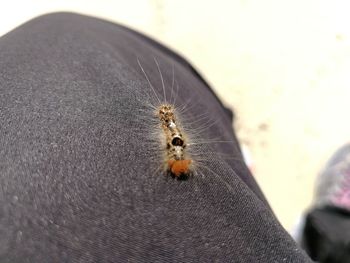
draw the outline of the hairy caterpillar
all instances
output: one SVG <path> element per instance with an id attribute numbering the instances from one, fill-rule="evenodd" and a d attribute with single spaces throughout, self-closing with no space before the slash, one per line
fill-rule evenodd
<path id="1" fill-rule="evenodd" d="M 178 120 L 177 114 L 174 105 L 175 101 L 171 103 L 167 102 L 166 98 L 166 94 L 164 81 L 162 73 L 159 66 L 159 63 L 154 59 L 161 78 L 162 85 L 164 97 L 163 103 L 159 98 L 156 92 L 139 60 L 138 59 L 138 63 L 144 75 L 148 82 L 149 86 L 158 100 L 159 105 L 154 107 L 156 108 L 155 114 L 158 118 L 160 122 L 160 126 L 163 132 L 163 140 L 165 140 L 165 147 L 164 152 L 166 168 L 167 172 L 176 177 L 180 179 L 187 178 L 191 173 L 190 164 L 191 166 L 192 161 L 186 152 L 187 140 L 182 127 Z M 172 91 L 173 93 L 174 80 L 173 78 L 172 87 Z"/>
<path id="2" fill-rule="evenodd" d="M 168 77 L 171 81 L 166 90 L 166 84 L 163 77 L 163 73 L 158 62 L 154 57 L 154 67 L 157 71 L 152 72 L 158 75 L 162 91 L 159 93 L 159 86 L 154 85 L 158 80 L 152 79 L 141 63 L 138 58 L 137 61 L 143 76 L 146 80 L 149 91 L 141 95 L 140 99 L 145 107 L 140 110 L 139 116 L 144 114 L 142 119 L 147 127 L 148 132 L 141 134 L 148 135 L 147 141 L 152 142 L 151 159 L 156 163 L 158 163 L 156 171 L 162 170 L 174 177 L 180 179 L 186 179 L 191 175 L 200 175 L 204 177 L 204 171 L 211 174 L 217 175 L 206 163 L 215 159 L 215 161 L 226 159 L 226 157 L 242 161 L 242 157 L 234 158 L 231 140 L 205 139 L 210 136 L 209 128 L 215 125 L 222 120 L 218 119 L 214 121 L 210 118 L 209 113 L 204 106 L 201 113 L 197 114 L 191 110 L 199 106 L 197 94 L 190 96 L 184 100 L 178 96 L 179 88 L 179 83 L 175 79 L 174 65 L 171 72 L 167 71 Z M 225 143 L 226 147 L 221 147 L 225 152 L 219 154 L 212 144 Z"/>
<path id="3" fill-rule="evenodd" d="M 173 112 L 174 106 L 169 104 L 160 104 L 158 115 L 161 122 L 161 125 L 166 138 L 166 153 L 167 157 L 168 171 L 176 177 L 185 176 L 190 173 L 189 168 L 190 163 L 191 165 L 192 160 L 186 157 L 185 153 L 186 149 L 186 142 L 183 135 L 181 130 L 177 124 L 175 113 Z"/>

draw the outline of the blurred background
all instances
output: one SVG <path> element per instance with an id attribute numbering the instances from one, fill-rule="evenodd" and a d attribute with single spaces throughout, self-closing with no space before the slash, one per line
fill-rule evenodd
<path id="1" fill-rule="evenodd" d="M 350 125 L 347 114 L 350 108 L 350 2 L 343 0 L 292 0 L 288 1 L 272 0 L 220 0 L 214 1 L 192 0 L 132 0 L 128 1 L 114 0 L 20 0 L 1 1 L 0 36 L 34 17 L 48 12 L 69 11 L 90 15 L 121 23 L 146 34 L 167 45 L 187 58 L 203 74 L 226 105 L 234 109 L 236 114 L 236 128 L 241 142 L 249 149 L 253 162 L 253 173 L 279 219 L 287 230 L 291 230 L 301 213 L 309 206 L 312 199 L 315 178 L 332 152 L 350 139 Z"/>

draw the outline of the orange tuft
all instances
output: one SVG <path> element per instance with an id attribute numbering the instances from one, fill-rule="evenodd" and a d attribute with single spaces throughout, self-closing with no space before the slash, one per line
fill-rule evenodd
<path id="1" fill-rule="evenodd" d="M 178 177 L 182 174 L 187 174 L 189 171 L 189 166 L 191 162 L 191 160 L 173 160 L 173 159 L 168 161 L 169 169 L 173 175 L 177 176 Z"/>

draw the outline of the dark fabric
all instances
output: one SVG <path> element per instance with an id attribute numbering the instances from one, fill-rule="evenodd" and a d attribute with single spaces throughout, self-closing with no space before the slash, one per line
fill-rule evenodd
<path id="1" fill-rule="evenodd" d="M 309 262 L 308 257 L 298 247 L 277 221 L 241 158 L 238 144 L 232 129 L 231 116 L 200 76 L 184 59 L 154 41 L 121 26 L 100 20 L 73 14 L 59 13 L 39 17 L 0 38 L 0 262 L 259 262 Z M 155 62 L 159 63 L 164 79 L 168 100 L 171 96 L 178 107 L 186 108 L 180 115 L 184 129 L 199 146 L 193 145 L 194 174 L 186 181 L 176 180 L 157 168 L 162 160 L 162 148 L 158 145 L 157 128 L 150 104 L 156 97 L 137 63 L 138 58 L 159 97 L 164 99 L 161 79 Z M 232 143 L 208 143 L 213 139 Z M 174 71 L 176 83 L 171 86 Z"/>
<path id="2" fill-rule="evenodd" d="M 303 233 L 303 238 L 302 242 L 305 249 L 312 258 L 318 262 L 325 263 L 350 263 L 350 212 L 333 207 L 316 208 L 309 212 L 306 218 L 305 227 Z"/>

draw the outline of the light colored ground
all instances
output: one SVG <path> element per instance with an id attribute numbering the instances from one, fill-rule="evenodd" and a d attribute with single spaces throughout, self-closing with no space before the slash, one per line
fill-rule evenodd
<path id="1" fill-rule="evenodd" d="M 261 186 L 282 224 L 289 230 L 299 215 L 310 204 L 315 176 L 334 149 L 348 141 L 350 137 L 350 123 L 348 119 L 350 92 L 350 21 L 348 1 L 334 0 L 292 0 L 288 1 L 272 0 L 222 0 L 214 1 L 192 0 L 148 0 L 131 1 L 113 0 L 29 0 L 23 1 L 14 0 L 1 2 L 0 31 L 1 35 L 29 19 L 40 14 L 55 11 L 73 11 L 97 16 L 128 25 L 154 37 L 181 53 L 191 61 L 209 81 L 226 103 L 235 109 L 238 120 L 236 126 L 241 141 L 248 145 L 255 161 L 255 177 Z"/>

